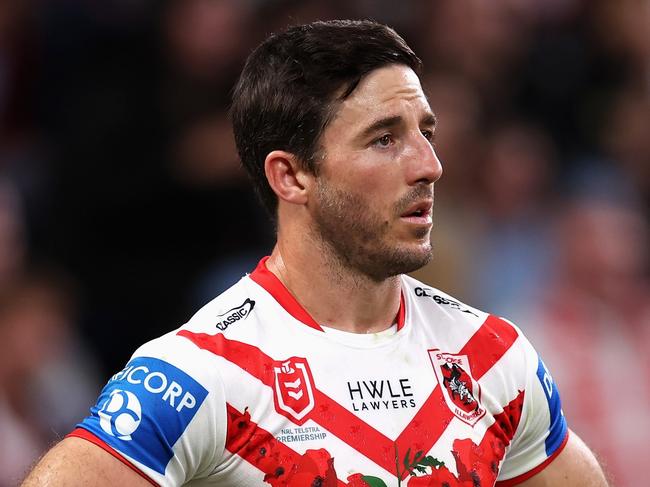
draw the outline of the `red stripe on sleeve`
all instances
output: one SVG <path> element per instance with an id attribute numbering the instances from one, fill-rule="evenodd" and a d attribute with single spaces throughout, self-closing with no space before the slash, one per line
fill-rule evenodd
<path id="1" fill-rule="evenodd" d="M 149 477 L 118 452 L 95 435 L 87 430 L 80 427 L 76 428 L 65 437 L 77 437 L 88 441 L 98 446 L 120 461 L 132 470 L 134 471 L 154 486 L 158 486 L 159 484 Z"/>
<path id="2" fill-rule="evenodd" d="M 539 465 L 531 470 L 514 478 L 501 481 L 498 481 L 495 485 L 499 487 L 511 487 L 520 484 L 536 475 L 545 469 L 560 453 L 565 447 L 569 438 L 569 429 L 562 443 L 551 456 Z"/>

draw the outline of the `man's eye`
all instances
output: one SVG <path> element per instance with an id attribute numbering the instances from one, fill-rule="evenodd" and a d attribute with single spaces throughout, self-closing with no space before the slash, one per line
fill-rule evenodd
<path id="1" fill-rule="evenodd" d="M 386 147 L 390 146 L 393 140 L 391 135 L 390 134 L 386 134 L 379 138 L 375 141 L 375 144 L 381 147 Z"/>
<path id="2" fill-rule="evenodd" d="M 431 142 L 432 140 L 433 142 L 434 134 L 432 130 L 431 130 L 421 130 L 422 134 L 425 138 Z"/>

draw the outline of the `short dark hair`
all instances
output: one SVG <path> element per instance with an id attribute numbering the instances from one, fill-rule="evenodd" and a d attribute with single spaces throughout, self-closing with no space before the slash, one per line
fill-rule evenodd
<path id="1" fill-rule="evenodd" d="M 321 134 L 333 116 L 338 103 L 350 95 L 363 77 L 375 69 L 391 64 L 404 64 L 419 73 L 421 62 L 404 40 L 390 27 L 371 21 L 333 20 L 294 26 L 281 33 L 271 35 L 250 54 L 234 89 L 231 114 L 236 145 L 243 164 L 251 177 L 257 193 L 264 205 L 274 218 L 277 207 L 277 198 L 265 177 L 264 162 L 267 154 L 274 150 L 284 150 L 296 155 L 303 167 L 316 175 L 318 170 L 316 162 Z"/>

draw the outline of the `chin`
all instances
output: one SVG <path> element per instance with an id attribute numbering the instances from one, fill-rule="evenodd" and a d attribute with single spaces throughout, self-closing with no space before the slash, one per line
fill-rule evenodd
<path id="1" fill-rule="evenodd" d="M 431 245 L 427 243 L 427 244 L 420 247 L 412 252 L 409 260 L 413 268 L 409 270 L 403 273 L 411 272 L 420 268 L 424 266 L 430 262 L 432 258 L 432 249 Z"/>
<path id="2" fill-rule="evenodd" d="M 426 237 L 420 238 L 415 241 L 408 242 L 403 244 L 397 252 L 407 255 L 407 254 L 412 256 L 416 260 L 426 260 L 427 262 L 431 259 L 432 253 L 432 245 L 428 235 Z"/>
<path id="3" fill-rule="evenodd" d="M 406 274 L 417 270 L 427 264 L 432 258 L 432 250 L 430 242 L 417 245 L 399 246 L 388 251 L 386 249 L 373 255 L 366 263 L 365 273 L 375 280 L 379 281 L 402 274 Z"/>
<path id="4" fill-rule="evenodd" d="M 430 241 L 428 238 L 411 246 L 406 251 L 408 254 L 408 261 L 412 262 L 413 269 L 406 272 L 411 272 L 420 268 L 429 263 L 432 258 L 432 246 Z"/>

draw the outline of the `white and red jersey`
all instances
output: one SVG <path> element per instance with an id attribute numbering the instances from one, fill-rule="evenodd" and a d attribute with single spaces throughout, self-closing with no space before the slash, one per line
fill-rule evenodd
<path id="1" fill-rule="evenodd" d="M 402 299 L 396 325 L 384 333 L 360 335 L 320 327 L 261 261 L 256 270 L 200 310 L 186 325 L 140 347 L 125 368 L 108 381 L 91 413 L 70 435 L 85 438 L 107 450 L 158 485 L 286 486 L 464 486 L 516 485 L 544 468 L 563 448 L 568 436 L 557 390 L 551 377 L 531 345 L 513 324 L 465 305 L 409 277 L 402 276 Z"/>

